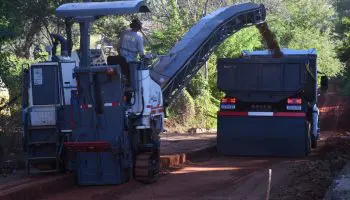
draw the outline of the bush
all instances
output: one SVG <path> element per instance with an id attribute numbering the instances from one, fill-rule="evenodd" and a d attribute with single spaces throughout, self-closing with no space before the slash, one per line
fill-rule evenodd
<path id="1" fill-rule="evenodd" d="M 193 99 L 186 89 L 184 89 L 180 94 L 178 97 L 168 109 L 169 116 L 169 120 L 167 121 L 171 121 L 173 125 L 178 125 L 185 128 L 187 127 L 191 127 L 194 121 L 193 116 L 195 116 L 195 104 Z"/>
<path id="2" fill-rule="evenodd" d="M 216 126 L 216 113 L 218 110 L 218 105 L 214 102 L 213 101 L 209 90 L 207 90 L 204 94 L 200 96 L 195 99 L 195 122 L 192 127 L 199 128 L 204 128 L 208 129 L 215 128 Z"/>

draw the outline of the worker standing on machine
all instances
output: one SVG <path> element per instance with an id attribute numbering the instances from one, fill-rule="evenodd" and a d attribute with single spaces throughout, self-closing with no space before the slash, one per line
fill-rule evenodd
<path id="1" fill-rule="evenodd" d="M 138 60 L 137 57 L 139 54 L 140 58 L 143 58 L 145 54 L 144 51 L 144 43 L 142 34 L 138 33 L 140 32 L 142 28 L 142 23 L 138 19 L 134 19 L 130 25 L 130 29 L 124 31 L 121 35 L 117 50 L 119 55 L 123 56 L 129 64 L 129 62 L 134 62 Z"/>

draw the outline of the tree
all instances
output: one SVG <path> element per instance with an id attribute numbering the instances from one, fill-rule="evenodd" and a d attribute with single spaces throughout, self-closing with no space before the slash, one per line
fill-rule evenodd
<path id="1" fill-rule="evenodd" d="M 346 18 L 343 18 L 342 23 L 344 27 L 343 38 L 343 43 L 339 50 L 340 59 L 344 62 L 348 64 L 349 64 L 350 60 L 350 17 Z"/>
<path id="2" fill-rule="evenodd" d="M 347 18 L 343 18 L 342 22 L 343 30 L 342 34 L 341 32 L 342 38 L 342 42 L 343 42 L 338 52 L 340 60 L 345 63 L 345 67 L 344 86 L 344 90 L 345 94 L 350 95 L 350 17 L 345 17 Z"/>
<path id="3" fill-rule="evenodd" d="M 333 1 L 329 0 L 310 0 L 308 1 L 292 0 L 283 1 L 283 5 L 284 9 L 269 14 L 267 20 L 274 33 L 275 33 L 280 44 L 283 47 L 298 49 L 303 49 L 316 48 L 318 55 L 318 65 L 320 70 L 330 76 L 340 75 L 344 67 L 337 57 L 336 49 L 340 42 L 334 35 L 336 20 L 336 9 L 333 4 Z"/>
<path id="4" fill-rule="evenodd" d="M 93 28 L 93 34 L 97 34 L 102 36 L 104 43 L 111 45 L 116 48 L 118 42 L 118 38 L 120 38 L 120 36 L 121 32 L 125 30 L 127 28 L 127 24 L 125 19 L 123 18 L 125 17 L 113 16 L 110 16 L 100 19 L 94 23 Z"/>

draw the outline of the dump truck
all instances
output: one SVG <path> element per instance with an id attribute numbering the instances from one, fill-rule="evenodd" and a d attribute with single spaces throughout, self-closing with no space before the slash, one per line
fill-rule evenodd
<path id="1" fill-rule="evenodd" d="M 314 114 L 317 103 L 317 54 L 315 49 L 302 50 L 282 49 L 280 57 L 275 57 L 271 51 L 267 50 L 247 52 L 243 52 L 241 57 L 237 58 L 226 58 L 218 59 L 217 64 L 217 85 L 220 91 L 224 92 L 225 96 L 221 101 L 217 124 L 218 128 L 217 137 L 217 148 L 219 153 L 227 155 L 250 156 L 306 156 L 310 151 L 311 147 L 316 147 L 319 132 L 317 127 L 317 115 Z"/>

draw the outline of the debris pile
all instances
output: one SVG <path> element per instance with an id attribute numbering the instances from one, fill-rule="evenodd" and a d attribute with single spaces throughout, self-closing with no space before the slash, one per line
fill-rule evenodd
<path id="1" fill-rule="evenodd" d="M 333 179 L 336 177 L 342 168 L 350 158 L 350 136 L 344 137 L 344 132 L 333 137 L 327 139 L 326 143 L 322 149 L 320 149 L 316 159 L 312 157 L 308 160 L 293 163 L 290 165 L 291 173 L 287 180 L 285 180 L 280 184 L 274 186 L 271 191 L 271 200 L 293 199 L 294 200 L 309 200 L 323 199 L 325 193 L 331 184 Z"/>

